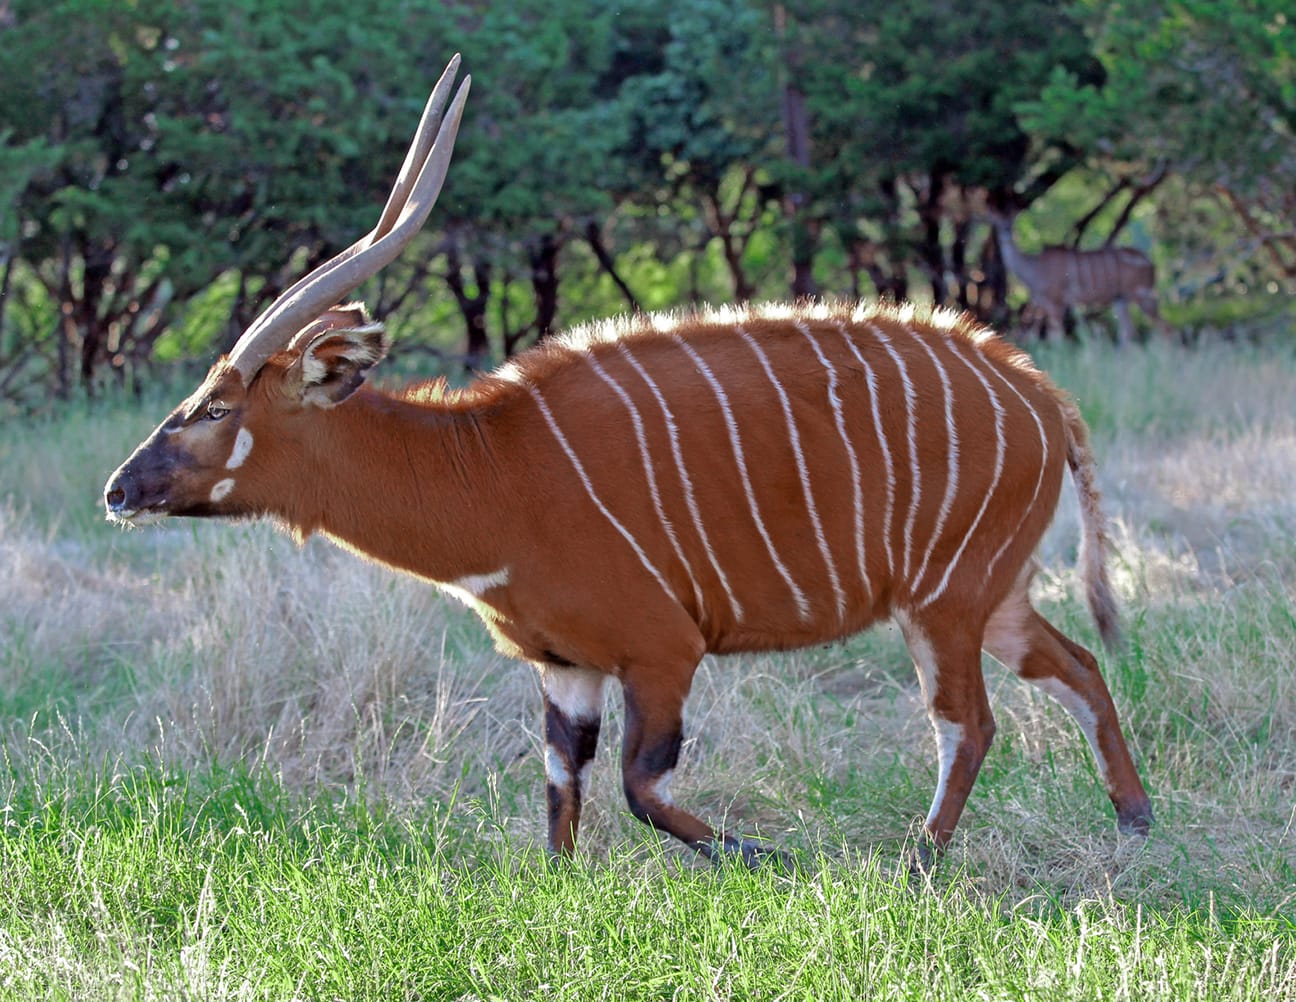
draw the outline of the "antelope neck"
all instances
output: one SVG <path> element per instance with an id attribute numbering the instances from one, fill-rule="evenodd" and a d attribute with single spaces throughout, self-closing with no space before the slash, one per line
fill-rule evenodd
<path id="1" fill-rule="evenodd" d="M 490 543 L 495 533 L 469 531 L 482 518 L 496 519 L 502 504 L 487 457 L 488 447 L 473 416 L 426 404 L 398 400 L 364 389 L 340 406 L 321 413 L 306 448 L 310 472 L 301 511 L 284 513 L 294 531 L 304 537 L 317 530 L 350 549 L 380 562 L 431 580 L 446 581 L 501 564 Z"/>

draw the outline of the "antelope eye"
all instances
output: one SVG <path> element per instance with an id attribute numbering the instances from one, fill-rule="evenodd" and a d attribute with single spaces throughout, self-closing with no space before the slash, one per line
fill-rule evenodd
<path id="1" fill-rule="evenodd" d="M 206 412 L 207 419 L 214 421 L 218 421 L 224 418 L 229 413 L 229 409 L 214 401 L 208 404 Z"/>

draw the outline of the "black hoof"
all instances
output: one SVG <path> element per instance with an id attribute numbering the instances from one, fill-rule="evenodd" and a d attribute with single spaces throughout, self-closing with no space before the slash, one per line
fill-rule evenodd
<path id="1" fill-rule="evenodd" d="M 1154 817 L 1150 804 L 1146 804 L 1124 812 L 1118 812 L 1118 831 L 1125 835 L 1148 836 L 1154 823 Z"/>
<path id="2" fill-rule="evenodd" d="M 911 878 L 928 877 L 934 870 L 939 858 L 939 853 L 927 840 L 920 840 L 906 855 L 908 874 Z"/>
<path id="3" fill-rule="evenodd" d="M 801 870 L 794 858 L 790 855 L 774 847 L 747 839 L 738 839 L 726 836 L 718 847 L 713 842 L 703 851 L 712 861 L 717 863 L 729 859 L 739 860 L 750 870 L 773 868 L 779 872 L 792 873 Z"/>

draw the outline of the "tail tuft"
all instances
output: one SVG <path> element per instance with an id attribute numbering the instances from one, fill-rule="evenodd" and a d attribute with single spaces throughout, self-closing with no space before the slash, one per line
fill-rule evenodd
<path id="1" fill-rule="evenodd" d="M 1105 648 L 1113 653 L 1122 647 L 1122 634 L 1117 603 L 1107 570 L 1107 555 L 1111 545 L 1101 504 L 1101 494 L 1097 485 L 1096 465 L 1089 444 L 1087 427 L 1073 401 L 1063 397 L 1061 404 L 1066 427 L 1068 448 L 1067 459 L 1077 492 L 1081 521 L 1080 566 L 1086 589 L 1086 600 Z"/>

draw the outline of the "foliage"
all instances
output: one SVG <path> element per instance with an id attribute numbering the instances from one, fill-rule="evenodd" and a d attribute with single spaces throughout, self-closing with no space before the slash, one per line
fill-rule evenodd
<path id="1" fill-rule="evenodd" d="M 687 0 L 668 8 L 642 0 L 611 6 L 590 0 L 485 5 L 462 0 L 436 5 L 311 0 L 290 10 L 254 0 L 12 1 L 0 17 L 0 242 L 0 395 L 31 384 L 66 396 L 77 381 L 91 389 L 108 374 L 144 381 L 151 360 L 226 344 L 277 290 L 367 229 L 390 181 L 429 82 L 456 48 L 476 81 L 447 190 L 417 247 L 366 291 L 378 311 L 436 331 L 438 349 L 480 364 L 595 312 L 702 299 L 800 294 L 920 296 L 1000 316 L 1005 285 L 977 214 L 984 196 L 1011 192 L 1026 204 L 1082 170 L 1099 205 L 1120 191 L 1155 204 L 1156 257 L 1199 274 L 1179 284 L 1185 296 L 1291 279 L 1296 266 L 1294 34 L 1278 1 L 1163 0 L 891 5 L 832 1 Z M 1201 264 L 1207 255 L 1228 277 L 1211 285 Z M 608 292 L 584 303 L 570 293 L 598 284 Z"/>

